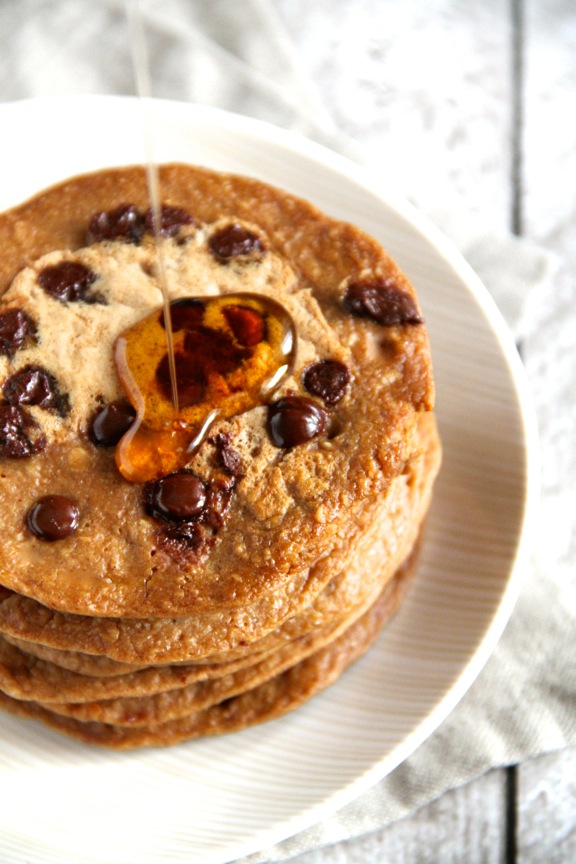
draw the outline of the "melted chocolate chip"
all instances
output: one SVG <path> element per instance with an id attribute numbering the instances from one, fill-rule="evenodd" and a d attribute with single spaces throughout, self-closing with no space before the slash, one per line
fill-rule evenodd
<path id="1" fill-rule="evenodd" d="M 70 407 L 68 396 L 60 393 L 57 381 L 47 370 L 40 366 L 30 365 L 21 369 L 5 380 L 3 387 L 3 393 L 6 400 L 10 405 L 34 405 L 58 414 L 63 417 L 69 413 Z"/>
<path id="2" fill-rule="evenodd" d="M 87 243 L 89 244 L 106 240 L 118 240 L 136 245 L 140 243 L 146 230 L 146 218 L 133 204 L 124 203 L 111 210 L 97 213 L 91 218 L 87 232 Z"/>
<path id="3" fill-rule="evenodd" d="M 249 308 L 238 305 L 232 305 L 223 307 L 223 314 L 237 341 L 242 345 L 249 347 L 255 347 L 266 338 L 266 322 L 264 316 L 257 311 Z"/>
<path id="4" fill-rule="evenodd" d="M 160 212 L 160 235 L 167 237 L 172 237 L 176 235 L 182 226 L 196 224 L 193 218 L 185 209 L 169 205 L 162 205 Z M 145 215 L 145 225 L 148 232 L 154 233 L 154 213 L 150 208 Z"/>
<path id="5" fill-rule="evenodd" d="M 195 405 L 204 398 L 207 381 L 202 364 L 192 352 L 175 352 L 174 357 L 179 407 L 184 408 Z M 162 395 L 166 399 L 171 398 L 172 390 L 172 384 L 170 370 L 170 360 L 168 354 L 165 354 L 158 365 L 155 375 L 155 381 Z"/>
<path id="6" fill-rule="evenodd" d="M 96 274 L 89 268 L 80 262 L 64 261 L 58 264 L 46 267 L 38 274 L 38 281 L 46 293 L 54 299 L 64 302 L 101 302 L 101 298 L 94 296 L 90 297 L 88 291 L 97 278 Z"/>
<path id="7" fill-rule="evenodd" d="M 68 497 L 60 495 L 49 495 L 38 500 L 29 510 L 26 519 L 29 530 L 41 540 L 51 542 L 64 539 L 72 534 L 78 526 L 79 520 L 79 510 L 75 501 Z"/>
<path id="8" fill-rule="evenodd" d="M 233 448 L 226 446 L 219 451 L 219 462 L 226 472 L 233 476 L 238 476 L 241 471 L 241 457 Z"/>
<path id="9" fill-rule="evenodd" d="M 314 401 L 305 397 L 293 396 L 287 396 L 270 404 L 268 410 L 268 429 L 271 440 L 276 446 L 288 449 L 308 441 L 324 433 L 328 425 L 328 412 Z"/>
<path id="10" fill-rule="evenodd" d="M 178 522 L 190 521 L 200 516 L 206 503 L 207 490 L 203 482 L 193 474 L 184 470 L 161 478 L 153 483 L 146 490 L 146 508 L 150 515 L 160 519 Z"/>
<path id="11" fill-rule="evenodd" d="M 219 433 L 208 441 L 216 448 L 216 458 L 219 465 L 227 473 L 233 477 L 237 477 L 241 472 L 241 457 L 230 445 L 230 439 L 228 435 L 224 433 Z"/>
<path id="12" fill-rule="evenodd" d="M 216 259 L 222 263 L 226 263 L 235 257 L 261 254 L 264 250 L 263 240 L 255 233 L 238 224 L 230 224 L 218 230 L 212 234 L 208 242 L 209 248 Z"/>
<path id="13" fill-rule="evenodd" d="M 422 324 L 423 320 L 419 313 L 414 299 L 408 294 L 387 281 L 375 279 L 371 281 L 361 281 L 352 283 L 348 286 L 344 299 L 344 304 L 351 313 L 359 317 L 369 317 L 385 326 L 393 326 L 405 324 Z"/>
<path id="14" fill-rule="evenodd" d="M 307 391 L 323 400 L 326 405 L 332 406 L 336 404 L 342 399 L 351 380 L 351 375 L 348 367 L 338 361 L 326 360 L 309 366 L 305 371 L 302 377 L 303 385 Z"/>
<path id="15" fill-rule="evenodd" d="M 173 301 L 170 305 L 171 321 L 173 333 L 182 330 L 189 330 L 194 331 L 198 329 L 202 326 L 203 319 L 205 312 L 205 304 L 203 300 L 196 298 L 185 298 L 178 301 Z M 165 328 L 164 314 L 160 321 L 161 326 Z"/>
<path id="16" fill-rule="evenodd" d="M 187 565 L 191 553 L 197 561 L 207 555 L 216 542 L 216 534 L 224 525 L 226 513 L 229 507 L 235 481 L 216 481 L 207 486 L 190 472 L 183 471 L 168 476 L 147 485 L 144 491 L 144 501 L 147 512 L 162 523 L 156 533 L 156 541 L 159 548 L 164 550 L 176 564 Z M 183 477 L 190 478 L 188 488 L 184 489 L 180 484 Z"/>
<path id="17" fill-rule="evenodd" d="M 17 350 L 22 347 L 27 339 L 35 339 L 36 335 L 36 326 L 33 320 L 25 311 L 15 308 L 3 310 L 0 314 L 0 354 L 5 355 L 12 358 Z"/>
<path id="18" fill-rule="evenodd" d="M 204 523 L 216 531 L 223 527 L 225 516 L 230 504 L 234 483 L 229 484 L 215 483 L 208 490 L 206 501 L 206 505 L 202 517 Z"/>
<path id="19" fill-rule="evenodd" d="M 206 551 L 209 544 L 209 539 L 205 527 L 197 522 L 182 522 L 164 526 L 161 530 L 157 532 L 157 543 L 161 546 L 173 556 L 177 557 L 182 548 L 198 553 Z"/>
<path id="20" fill-rule="evenodd" d="M 198 306 L 193 300 L 186 311 L 187 300 L 174 303 L 172 308 L 174 332 L 178 332 L 182 328 L 182 321 L 188 311 L 187 334 L 174 356 L 180 409 L 195 405 L 203 399 L 209 378 L 214 375 L 225 376 L 234 372 L 253 353 L 250 348 L 236 342 L 232 335 L 226 332 L 212 329 L 201 324 L 193 328 Z M 161 393 L 167 398 L 171 398 L 171 384 L 169 358 L 166 353 L 157 366 L 155 378 Z"/>
<path id="21" fill-rule="evenodd" d="M 95 413 L 89 425 L 89 437 L 96 446 L 105 447 L 115 446 L 130 428 L 136 416 L 136 411 L 130 404 L 121 400 L 117 400 L 106 405 Z"/>
<path id="22" fill-rule="evenodd" d="M 5 405 L 0 405 L 0 456 L 11 458 L 24 458 L 32 456 L 44 449 L 46 442 L 41 435 L 34 439 L 30 433 L 38 426 L 27 410 L 19 406 Z"/>

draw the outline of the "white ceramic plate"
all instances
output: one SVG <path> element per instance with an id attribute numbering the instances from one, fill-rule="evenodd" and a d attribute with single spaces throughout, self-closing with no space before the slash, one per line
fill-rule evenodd
<path id="1" fill-rule="evenodd" d="M 159 864 L 163 862 L 222 864 L 293 834 L 345 804 L 398 765 L 439 725 L 473 681 L 497 641 L 514 602 L 525 555 L 533 495 L 535 432 L 522 370 L 511 338 L 483 286 L 451 246 L 410 207 L 391 198 L 351 163 L 292 134 L 241 117 L 193 106 L 163 102 L 148 103 L 144 125 L 157 130 L 151 150 L 142 144 L 142 107 L 136 100 L 95 96 L 1 105 L 0 210 L 11 206 L 60 179 L 97 168 L 143 161 L 150 151 L 158 161 L 181 160 L 259 177 L 313 201 L 329 214 L 354 222 L 378 238 L 414 282 L 421 300 L 433 345 L 438 395 L 438 411 L 445 456 L 429 523 L 423 564 L 406 604 L 372 650 L 335 685 L 295 713 L 252 730 L 163 750 L 120 754 L 98 751 L 70 742 L 38 724 L 0 717 L 0 848 L 2 859 L 15 864 L 73 861 L 77 864 Z"/>

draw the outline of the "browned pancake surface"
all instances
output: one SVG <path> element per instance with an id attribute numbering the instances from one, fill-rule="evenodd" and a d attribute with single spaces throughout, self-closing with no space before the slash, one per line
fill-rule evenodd
<path id="1" fill-rule="evenodd" d="M 58 610 L 96 616 L 165 617 L 244 607 L 269 596 L 300 579 L 338 544 L 353 543 L 369 501 L 386 491 L 417 447 L 417 415 L 432 405 L 433 387 L 425 325 L 409 321 L 386 327 L 371 318 L 353 316 L 342 301 L 346 285 L 355 280 L 378 280 L 415 302 L 413 288 L 377 243 L 352 226 L 329 219 L 309 204 L 259 182 L 175 164 L 161 170 L 162 194 L 165 203 L 186 209 L 201 226 L 215 220 L 245 219 L 260 232 L 267 252 L 256 261 L 240 264 L 255 271 L 275 256 L 293 273 L 278 298 L 288 305 L 303 343 L 293 373 L 273 398 L 292 393 L 309 397 L 301 382 L 305 365 L 332 358 L 340 344 L 338 360 L 344 359 L 352 380 L 343 399 L 329 409 L 329 432 L 290 450 L 271 446 L 265 432 L 267 408 L 256 408 L 217 426 L 241 457 L 242 475 L 235 484 L 225 522 L 214 543 L 200 554 L 158 546 L 158 527 L 142 509 L 142 489 L 119 478 L 111 452 L 97 450 L 86 438 L 87 417 L 74 419 L 77 428 L 58 427 L 54 435 L 58 442 L 29 459 L 24 473 L 19 460 L 6 460 L 0 490 L 0 515 L 10 540 L 0 552 L 0 582 Z M 115 244 L 99 243 L 80 253 L 92 215 L 127 202 L 145 208 L 147 196 L 144 170 L 136 168 L 105 172 L 70 181 L 0 217 L 0 239 L 6 252 L 1 265 L 0 280 L 11 308 L 25 301 L 8 281 L 25 264 L 35 273 L 37 257 L 61 248 L 67 261 L 97 251 L 104 263 Z M 24 516 L 39 494 L 74 494 L 80 504 L 80 527 L 64 542 L 45 544 L 22 528 Z M 61 311 L 63 323 L 83 305 L 87 333 L 96 314 L 106 315 L 96 304 L 54 302 L 53 321 Z M 191 464 L 208 484 L 220 482 L 222 472 L 214 468 L 214 453 L 207 445 Z M 219 264 L 218 284 L 228 279 L 226 264 Z M 99 383 L 90 381 L 90 399 L 97 399 Z M 25 362 L 17 351 L 8 366 Z M 257 289 L 275 295 L 275 285 Z M 73 324 L 63 325 L 63 340 Z M 175 261 L 182 258 L 173 242 Z M 145 242 L 136 255 L 147 254 Z M 75 334 L 78 352 L 83 338 Z M 37 337 L 42 348 L 42 326 Z"/>

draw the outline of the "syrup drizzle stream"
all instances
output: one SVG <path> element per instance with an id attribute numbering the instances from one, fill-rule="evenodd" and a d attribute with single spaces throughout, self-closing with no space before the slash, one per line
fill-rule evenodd
<path id="1" fill-rule="evenodd" d="M 162 245 L 161 200 L 158 165 L 154 157 L 152 142 L 152 131 L 149 112 L 146 111 L 148 101 L 151 97 L 150 71 L 143 20 L 139 0 L 126 0 L 125 4 L 130 33 L 131 52 L 137 93 L 141 106 L 142 133 L 145 146 L 147 182 L 152 214 L 157 256 L 158 277 L 163 299 L 163 310 L 169 365 L 172 401 L 177 416 L 179 409 L 179 405 L 174 346 L 172 321 L 165 262 Z"/>

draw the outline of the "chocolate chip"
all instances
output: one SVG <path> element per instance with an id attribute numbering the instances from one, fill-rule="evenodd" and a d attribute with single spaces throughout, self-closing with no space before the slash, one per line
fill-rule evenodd
<path id="1" fill-rule="evenodd" d="M 202 364 L 201 349 L 200 345 L 189 342 L 193 350 L 188 352 L 184 350 L 175 351 L 174 358 L 179 405 L 181 409 L 189 407 L 198 403 L 204 398 L 207 381 Z M 172 382 L 170 368 L 170 358 L 167 351 L 161 359 L 155 371 L 155 383 L 159 391 L 165 399 L 172 399 Z M 182 347 L 186 348 L 186 341 Z"/>
<path id="2" fill-rule="evenodd" d="M 184 298 L 180 300 L 174 301 L 170 304 L 170 313 L 173 333 L 182 330 L 187 330 L 196 331 L 202 328 L 206 305 L 206 301 L 198 298 Z M 166 327 L 163 314 L 159 323 L 164 328 Z"/>
<path id="3" fill-rule="evenodd" d="M 208 382 L 216 376 L 224 377 L 238 370 L 244 361 L 251 356 L 252 349 L 237 343 L 233 336 L 226 332 L 200 324 L 196 327 L 192 324 L 197 314 L 197 304 L 193 302 L 186 311 L 186 306 L 175 304 L 172 308 L 173 316 L 172 321 L 176 333 L 180 329 L 187 310 L 190 323 L 186 334 L 174 355 L 179 402 L 181 409 L 196 404 L 203 399 Z M 161 393 L 167 398 L 171 398 L 171 384 L 169 358 L 166 352 L 157 366 L 155 378 Z"/>
<path id="4" fill-rule="evenodd" d="M 109 447 L 116 445 L 131 426 L 136 416 L 136 411 L 130 404 L 121 400 L 117 400 L 106 405 L 94 414 L 89 425 L 89 437 L 96 446 Z"/>
<path id="5" fill-rule="evenodd" d="M 6 400 L 10 405 L 34 405 L 58 414 L 63 417 L 69 413 L 70 407 L 68 396 L 60 393 L 57 381 L 47 370 L 40 366 L 30 365 L 24 367 L 5 380 L 3 387 L 3 393 Z"/>
<path id="6" fill-rule="evenodd" d="M 162 205 L 160 212 L 160 235 L 167 237 L 172 237 L 176 235 L 182 226 L 195 224 L 195 220 L 187 211 L 182 208 L 169 205 Z M 154 218 L 153 209 L 149 209 L 145 216 L 145 225 L 148 232 L 155 233 Z"/>
<path id="7" fill-rule="evenodd" d="M 223 306 L 222 312 L 236 339 L 240 344 L 249 347 L 255 347 L 266 338 L 266 321 L 264 316 L 256 310 L 238 305 Z"/>
<path id="8" fill-rule="evenodd" d="M 209 249 L 217 260 L 224 264 L 232 259 L 241 256 L 248 256 L 256 254 L 261 254 L 264 250 L 263 240 L 255 233 L 238 224 L 230 224 L 218 230 L 212 234 L 208 242 Z"/>
<path id="9" fill-rule="evenodd" d="M 63 261 L 58 264 L 46 267 L 38 274 L 38 281 L 46 293 L 54 299 L 64 302 L 100 302 L 101 298 L 89 296 L 89 289 L 98 277 L 90 268 L 79 262 L 69 261 Z"/>
<path id="10" fill-rule="evenodd" d="M 216 458 L 219 465 L 229 474 L 233 477 L 239 476 L 241 469 L 241 457 L 230 445 L 230 440 L 228 435 L 224 433 L 219 433 L 209 440 L 216 449 Z"/>
<path id="11" fill-rule="evenodd" d="M 351 380 L 349 368 L 339 361 L 326 360 L 310 365 L 303 373 L 302 382 L 307 391 L 323 400 L 326 405 L 332 406 L 336 404 L 342 399 Z"/>
<path id="12" fill-rule="evenodd" d="M 148 485 L 145 491 L 145 502 L 146 508 L 150 515 L 160 519 L 178 522 L 188 521 L 200 516 L 206 503 L 207 491 L 203 482 L 191 472 L 181 471 L 161 478 Z"/>
<path id="13" fill-rule="evenodd" d="M 208 443 L 212 444 L 215 448 L 220 449 L 230 445 L 231 439 L 230 433 L 226 432 L 220 432 L 215 435 L 208 438 Z"/>
<path id="14" fill-rule="evenodd" d="M 277 447 L 290 448 L 306 442 L 324 433 L 328 425 L 328 412 L 316 402 L 305 397 L 293 396 L 287 396 L 270 404 L 268 410 L 268 429 L 271 440 Z"/>
<path id="15" fill-rule="evenodd" d="M 162 522 L 156 533 L 156 541 L 159 549 L 164 550 L 176 565 L 188 566 L 191 553 L 198 562 L 208 554 L 216 542 L 216 535 L 224 525 L 226 513 L 230 504 L 234 483 L 233 481 L 216 482 L 209 485 L 203 483 L 190 472 L 180 472 L 149 484 L 145 489 L 145 506 L 148 513 Z M 162 508 L 157 507 L 157 490 L 172 477 L 177 478 L 183 476 L 191 477 L 190 488 L 183 497 L 188 499 L 185 506 L 181 506 L 181 490 L 177 488 L 169 491 L 174 500 L 170 502 L 171 516 L 166 510 L 168 494 L 163 495 Z"/>
<path id="16" fill-rule="evenodd" d="M 229 485 L 223 484 L 213 484 L 208 490 L 204 512 L 202 516 L 203 521 L 215 531 L 217 531 L 223 527 L 226 513 L 229 507 L 234 483 Z"/>
<path id="17" fill-rule="evenodd" d="M 87 232 L 87 244 L 109 240 L 119 240 L 136 245 L 140 243 L 146 230 L 146 218 L 133 204 L 124 203 L 111 210 L 97 213 L 91 218 Z"/>
<path id="18" fill-rule="evenodd" d="M 242 464 L 240 455 L 232 447 L 224 447 L 219 452 L 219 462 L 226 472 L 233 476 L 238 476 L 240 473 Z"/>
<path id="19" fill-rule="evenodd" d="M 423 320 L 419 313 L 414 299 L 407 293 L 399 289 L 390 282 L 380 279 L 369 281 L 352 282 L 347 288 L 344 299 L 344 304 L 351 313 L 360 317 L 370 317 L 383 326 L 393 326 L 405 324 L 421 324 Z"/>
<path id="20" fill-rule="evenodd" d="M 19 406 L 5 405 L 0 405 L 0 456 L 11 458 L 24 458 L 32 456 L 44 449 L 46 442 L 42 435 L 32 438 L 31 432 L 39 427 L 26 409 Z"/>
<path id="21" fill-rule="evenodd" d="M 60 495 L 49 495 L 38 500 L 29 510 L 26 519 L 29 530 L 41 540 L 51 542 L 64 539 L 72 534 L 79 525 L 79 510 L 75 501 L 68 497 Z"/>
<path id="22" fill-rule="evenodd" d="M 26 312 L 20 309 L 15 308 L 7 309 L 0 313 L 0 354 L 5 355 L 12 358 L 17 350 L 22 347 L 27 339 L 35 339 L 36 335 L 36 324 Z"/>
<path id="23" fill-rule="evenodd" d="M 216 542 L 216 538 L 203 524 L 185 522 L 183 523 L 165 523 L 157 529 L 155 538 L 157 551 L 161 551 L 170 561 L 170 566 L 189 572 L 190 564 L 197 565 L 205 561 Z"/>
<path id="24" fill-rule="evenodd" d="M 168 551 L 177 554 L 181 547 L 197 552 L 203 551 L 207 544 L 208 538 L 206 530 L 203 525 L 196 522 L 183 522 L 166 525 L 157 533 L 157 542 Z"/>

